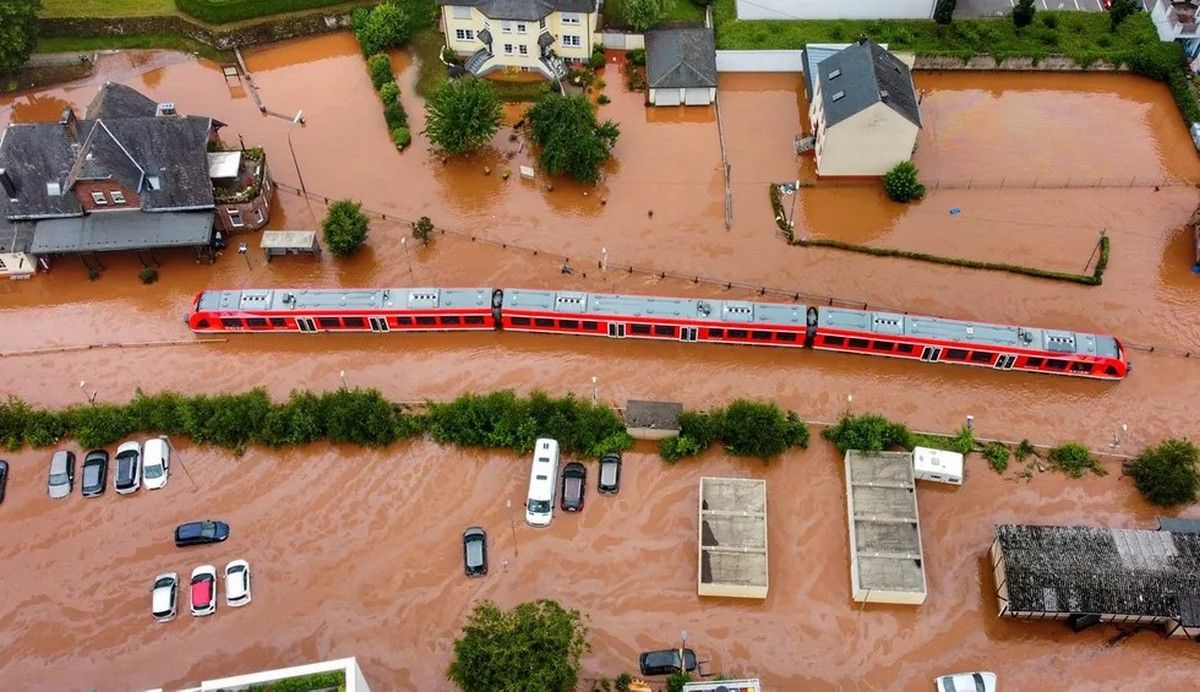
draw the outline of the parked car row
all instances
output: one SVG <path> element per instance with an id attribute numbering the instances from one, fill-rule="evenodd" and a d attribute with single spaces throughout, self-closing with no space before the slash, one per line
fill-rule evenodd
<path id="1" fill-rule="evenodd" d="M 213 565 L 201 565 L 192 571 L 189 587 L 190 609 L 192 615 L 198 618 L 216 613 L 218 598 L 217 570 Z M 156 576 L 152 586 L 152 615 L 157 622 L 168 622 L 176 617 L 179 586 L 179 575 L 175 572 L 168 572 Z M 227 607 L 240 607 L 248 604 L 252 601 L 250 565 L 247 561 L 239 559 L 229 562 L 224 569 L 225 596 Z"/>
<path id="2" fill-rule="evenodd" d="M 559 446 L 556 440 L 543 438 L 536 440 L 526 504 L 526 522 L 532 526 L 545 527 L 551 522 L 555 496 L 558 485 Z M 587 479 L 587 468 L 580 462 L 570 462 L 563 468 L 559 496 L 562 511 L 575 512 L 581 511 L 585 502 Z M 617 494 L 620 486 L 621 458 L 620 453 L 609 453 L 600 459 L 597 489 L 601 494 Z"/>
<path id="3" fill-rule="evenodd" d="M 171 444 L 164 438 L 151 438 L 143 444 L 133 440 L 122 443 L 116 451 L 113 488 L 119 494 L 132 494 L 144 485 L 148 489 L 159 489 L 165 486 L 169 477 Z M 72 451 L 60 450 L 54 453 L 51 460 L 48 481 L 48 494 L 51 499 L 67 498 L 73 491 L 76 475 L 76 456 Z M 85 455 L 82 471 L 81 494 L 85 497 L 96 497 L 103 494 L 107 483 L 110 456 L 106 449 L 91 450 Z"/>

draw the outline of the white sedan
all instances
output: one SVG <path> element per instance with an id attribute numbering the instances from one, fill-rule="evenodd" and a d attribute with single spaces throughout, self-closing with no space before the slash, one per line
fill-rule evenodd
<path id="1" fill-rule="evenodd" d="M 239 607 L 251 603 L 251 576 L 249 563 L 244 560 L 236 560 L 227 564 L 224 571 L 226 600 L 229 607 Z"/>
<path id="2" fill-rule="evenodd" d="M 996 692 L 997 686 L 997 676 L 991 672 L 970 672 L 940 676 L 935 681 L 936 692 Z"/>
<path id="3" fill-rule="evenodd" d="M 142 462 L 142 483 L 148 489 L 159 489 L 164 487 L 168 480 L 170 464 L 170 448 L 165 439 L 155 438 L 146 441 L 143 447 Z"/>

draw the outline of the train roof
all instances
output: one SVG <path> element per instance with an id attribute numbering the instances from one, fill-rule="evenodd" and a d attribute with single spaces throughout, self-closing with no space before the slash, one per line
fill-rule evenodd
<path id="1" fill-rule="evenodd" d="M 488 308 L 491 304 L 491 288 L 383 288 L 379 289 L 261 289 L 210 291 L 202 291 L 197 310 L 248 310 L 287 311 L 298 309 L 333 310 L 341 308 L 364 309 L 396 308 L 413 310 L 443 308 Z"/>
<path id="2" fill-rule="evenodd" d="M 505 288 L 503 307 L 581 315 L 614 315 L 627 317 L 676 318 L 756 324 L 791 325 L 802 327 L 806 325 L 806 306 L 801 304 L 786 304 L 610 294 L 599 294 L 571 291 L 554 291 Z"/>
<path id="3" fill-rule="evenodd" d="M 1022 348 L 1069 354 L 1081 354 L 1114 357 L 1119 357 L 1118 345 L 1113 337 L 1066 331 L 993 324 L 887 312 L 876 312 L 836 308 L 821 308 L 818 321 L 819 326 L 897 336 L 908 336 L 979 344 Z"/>

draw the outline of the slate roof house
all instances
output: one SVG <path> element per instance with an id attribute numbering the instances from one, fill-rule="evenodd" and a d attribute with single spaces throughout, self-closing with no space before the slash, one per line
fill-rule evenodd
<path id="1" fill-rule="evenodd" d="M 686 28 L 648 31 L 645 38 L 648 102 L 656 106 L 695 105 L 709 105 L 715 100 L 717 81 L 715 42 L 713 30 L 705 28 Z"/>
<path id="2" fill-rule="evenodd" d="M 163 248 L 188 248 L 204 253 L 210 248 L 215 229 L 226 231 L 264 226 L 270 213 L 270 182 L 262 151 L 221 152 L 218 131 L 224 124 L 210 117 L 177 115 L 172 104 L 158 104 L 131 88 L 110 82 L 102 87 L 81 119 L 68 107 L 58 122 L 11 124 L 0 136 L 0 242 L 15 251 L 45 256 L 129 250 L 146 251 Z"/>
<path id="3" fill-rule="evenodd" d="M 881 176 L 897 164 L 911 158 L 921 126 L 918 97 L 909 67 L 896 56 L 864 37 L 817 64 L 810 107 L 810 119 L 814 128 L 817 174 L 824 177 Z"/>
<path id="4" fill-rule="evenodd" d="M 498 70 L 512 70 L 537 73 L 554 81 L 566 75 L 566 63 L 583 63 L 590 57 L 592 45 L 598 41 L 599 0 L 437 0 L 441 7 L 440 22 L 449 48 L 466 59 L 464 67 L 469 72 L 479 77 Z"/>

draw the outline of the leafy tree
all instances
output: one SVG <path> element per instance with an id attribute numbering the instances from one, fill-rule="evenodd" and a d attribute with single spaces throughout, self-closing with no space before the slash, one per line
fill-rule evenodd
<path id="1" fill-rule="evenodd" d="M 366 240 L 369 229 L 368 218 L 362 211 L 360 203 L 346 199 L 335 201 L 330 205 L 322 226 L 325 243 L 333 254 L 339 256 L 348 256 L 356 252 Z"/>
<path id="2" fill-rule="evenodd" d="M 911 433 L 903 424 L 892 422 L 880 415 L 870 413 L 854 416 L 847 413 L 834 425 L 825 429 L 822 435 L 836 445 L 840 451 L 845 452 L 852 449 L 870 452 L 876 452 L 901 447 L 907 448 Z"/>
<path id="3" fill-rule="evenodd" d="M 943 25 L 947 25 L 951 23 L 954 10 L 956 9 L 956 0 L 938 0 L 934 10 L 933 17 L 936 23 Z"/>
<path id="4" fill-rule="evenodd" d="M 623 15 L 624 20 L 630 27 L 639 32 L 644 32 L 665 18 L 667 13 L 666 0 L 624 0 Z"/>
<path id="5" fill-rule="evenodd" d="M 357 11 L 352 16 L 353 26 L 363 52 L 369 55 L 381 52 L 393 47 L 407 43 L 412 36 L 413 26 L 408 12 L 397 3 L 388 1 L 380 4 L 369 10 L 361 12 Z"/>
<path id="6" fill-rule="evenodd" d="M 1014 23 L 1017 28 L 1022 28 L 1029 25 L 1033 20 L 1036 11 L 1035 0 L 1018 0 L 1012 11 L 1012 18 Z"/>
<path id="7" fill-rule="evenodd" d="M 1141 10 L 1142 6 L 1140 0 L 1114 0 L 1109 10 L 1110 16 L 1110 31 L 1115 32 L 1120 24 L 1135 13 Z"/>
<path id="8" fill-rule="evenodd" d="M 434 225 L 428 216 L 422 216 L 412 224 L 412 237 L 423 245 L 428 244 L 431 240 L 434 229 Z"/>
<path id="9" fill-rule="evenodd" d="M 926 190 L 924 185 L 918 181 L 918 170 L 910 161 L 905 161 L 898 164 L 886 173 L 883 180 L 885 191 L 890 200 L 901 203 L 906 203 L 923 197 Z"/>
<path id="10" fill-rule="evenodd" d="M 462 636 L 455 640 L 453 658 L 446 672 L 447 678 L 465 692 L 568 692 L 576 688 L 582 655 L 589 649 L 586 639 L 587 628 L 579 611 L 565 609 L 555 601 L 544 599 L 520 604 L 510 612 L 503 611 L 489 600 L 476 605 L 463 628 Z"/>
<path id="11" fill-rule="evenodd" d="M 1085 445 L 1077 443 L 1066 443 L 1050 449 L 1047 457 L 1054 469 L 1064 472 L 1073 478 L 1080 478 L 1089 470 L 1100 476 L 1107 475 L 1106 471 Z"/>
<path id="12" fill-rule="evenodd" d="M 425 133 L 433 144 L 450 155 L 478 149 L 488 144 L 499 127 L 502 116 L 502 110 L 494 89 L 486 81 L 470 78 L 443 82 L 435 88 L 425 105 L 427 117 Z"/>
<path id="13" fill-rule="evenodd" d="M 1156 447 L 1147 448 L 1126 466 L 1125 473 L 1133 478 L 1135 485 L 1147 500 L 1155 504 L 1166 506 L 1196 501 L 1200 482 L 1200 474 L 1196 468 L 1200 458 L 1200 450 L 1187 439 L 1168 439 Z"/>
<path id="14" fill-rule="evenodd" d="M 0 4 L 0 74 L 16 72 L 29 57 L 37 43 L 37 14 L 41 7 L 41 0 L 3 0 Z"/>
<path id="15" fill-rule="evenodd" d="M 609 158 L 619 133 L 617 125 L 611 121 L 598 122 L 593 108 L 585 97 L 550 94 L 541 99 L 528 111 L 527 116 L 531 122 L 530 136 L 540 146 L 539 165 L 552 175 L 569 174 L 578 182 L 593 183 L 598 181 L 602 164 Z"/>
<path id="16" fill-rule="evenodd" d="M 766 460 L 783 452 L 790 446 L 806 447 L 808 442 L 808 429 L 794 412 L 785 412 L 774 403 L 737 400 L 726 407 L 721 418 L 719 435 L 728 453 L 738 456 L 751 456 Z"/>

